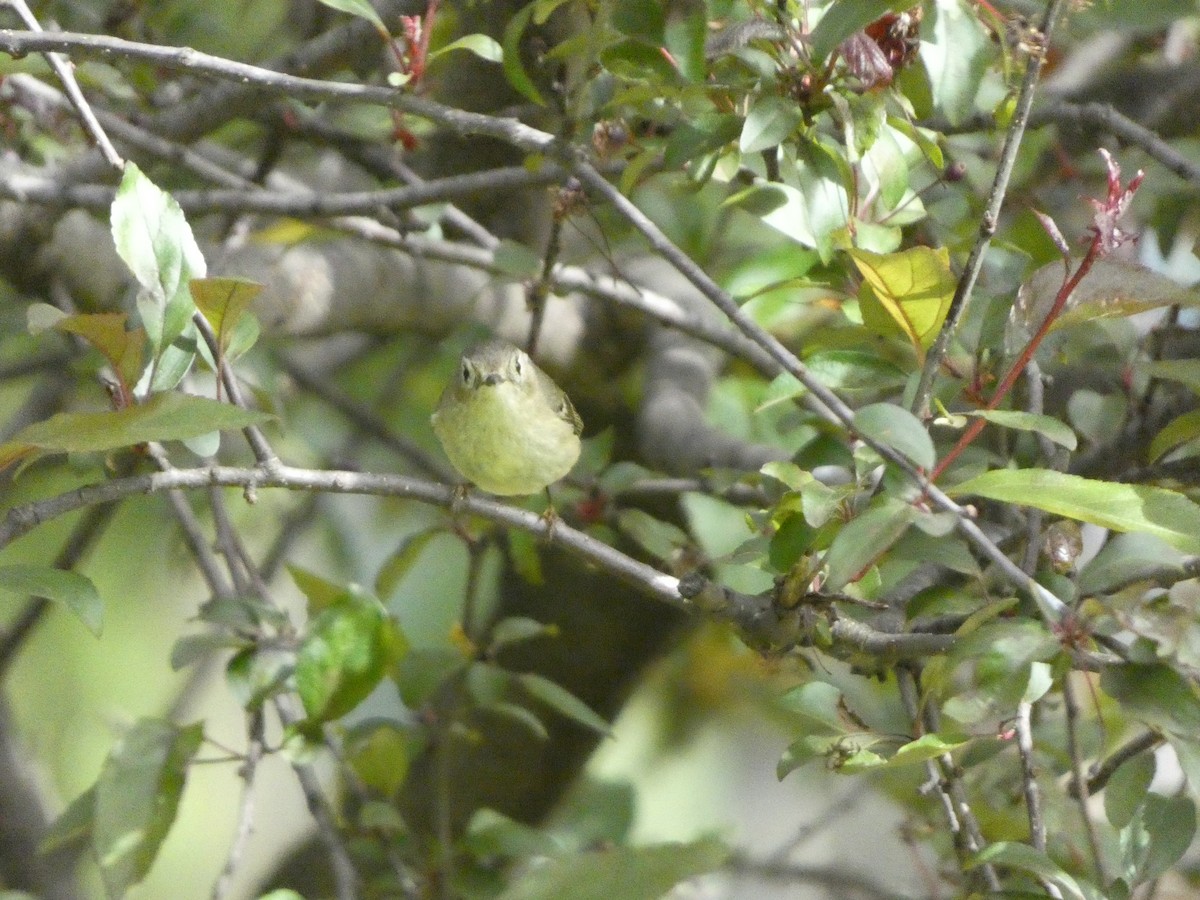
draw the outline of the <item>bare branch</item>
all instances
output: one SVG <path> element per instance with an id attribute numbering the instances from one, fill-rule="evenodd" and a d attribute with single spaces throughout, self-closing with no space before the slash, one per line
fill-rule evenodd
<path id="1" fill-rule="evenodd" d="M 98 35 L 65 32 L 39 33 L 0 29 L 0 51 L 17 56 L 33 52 L 60 51 L 104 58 L 120 57 L 148 60 L 166 68 L 213 76 L 261 91 L 286 95 L 294 99 L 339 102 L 358 102 L 387 107 L 431 120 L 461 136 L 480 135 L 497 138 L 526 151 L 546 151 L 554 141 L 553 136 L 512 119 L 500 118 L 456 109 L 396 89 L 299 77 L 210 55 L 190 48 L 165 47 Z"/>
<path id="2" fill-rule="evenodd" d="M 120 171 L 124 166 L 124 161 L 116 151 L 76 81 L 70 61 L 57 53 L 44 53 L 43 55 L 61 82 L 72 106 L 75 108 L 86 130 L 97 144 L 109 165 Z M 14 10 L 30 30 L 34 32 L 44 33 L 42 27 L 24 0 L 6 0 L 6 4 Z"/>

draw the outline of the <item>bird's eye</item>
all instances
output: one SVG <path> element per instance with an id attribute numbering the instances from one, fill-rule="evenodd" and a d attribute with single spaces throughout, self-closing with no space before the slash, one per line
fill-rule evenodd
<path id="1" fill-rule="evenodd" d="M 471 370 L 469 365 L 464 363 L 461 374 L 464 383 L 469 383 L 471 378 Z"/>
<path id="2" fill-rule="evenodd" d="M 516 357 L 514 360 L 514 371 L 516 375 L 520 376 L 522 372 L 520 357 Z"/>

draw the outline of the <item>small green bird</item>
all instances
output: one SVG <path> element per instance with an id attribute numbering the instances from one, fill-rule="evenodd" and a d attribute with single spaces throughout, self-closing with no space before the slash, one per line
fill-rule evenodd
<path id="1" fill-rule="evenodd" d="M 582 422 L 567 394 L 520 349 L 505 341 L 492 338 L 464 352 L 455 375 L 445 389 L 431 419 L 434 430 L 454 467 L 477 487 L 497 495 L 533 495 L 566 475 L 579 457 Z"/>

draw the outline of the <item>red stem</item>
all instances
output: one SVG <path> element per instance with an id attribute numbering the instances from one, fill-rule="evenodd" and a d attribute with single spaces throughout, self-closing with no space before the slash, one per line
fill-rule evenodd
<path id="1" fill-rule="evenodd" d="M 1021 354 L 1006 373 L 984 410 L 994 410 L 1010 391 L 1054 323 L 1061 314 L 1066 302 L 1101 254 L 1101 238 L 1097 234 L 1093 239 L 1086 254 L 1074 273 L 1064 281 L 1050 310 L 1038 330 L 1029 341 Z M 942 458 L 929 477 L 930 482 L 935 482 L 944 471 L 974 440 L 987 423 L 983 417 L 973 420 L 953 448 Z"/>

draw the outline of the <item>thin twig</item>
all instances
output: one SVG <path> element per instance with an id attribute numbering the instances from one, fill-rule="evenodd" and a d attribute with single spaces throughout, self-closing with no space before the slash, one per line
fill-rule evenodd
<path id="1" fill-rule="evenodd" d="M 43 55 L 61 82 L 68 98 L 78 114 L 86 131 L 93 139 L 110 166 L 120 171 L 124 166 L 124 161 L 115 149 L 83 94 L 75 78 L 71 62 L 60 54 L 47 52 Z M 5 4 L 11 7 L 31 31 L 42 32 L 42 27 L 24 0 L 5 0 Z"/>
<path id="2" fill-rule="evenodd" d="M 255 807 L 255 778 L 258 765 L 264 754 L 264 718 L 261 707 L 256 707 L 247 714 L 247 747 L 239 774 L 243 782 L 234 834 L 224 867 L 214 885 L 211 896 L 213 900 L 223 900 L 231 890 L 233 879 L 252 833 Z"/>
<path id="3" fill-rule="evenodd" d="M 946 787 L 963 827 L 962 833 L 967 839 L 967 849 L 974 853 L 979 853 L 987 846 L 980 825 L 971 808 L 959 769 L 950 754 L 946 753 L 937 759 Z M 924 718 L 926 731 L 936 733 L 940 727 L 940 714 L 938 708 L 930 703 L 924 706 Z M 1002 886 L 999 877 L 992 865 L 988 864 L 979 867 L 988 889 L 993 892 L 998 892 Z"/>
<path id="4" fill-rule="evenodd" d="M 835 896 L 843 900 L 859 897 L 871 900 L 903 900 L 907 895 L 893 891 L 861 873 L 848 868 L 806 865 L 775 860 L 756 860 L 741 854 L 737 854 L 725 864 L 724 869 L 735 875 L 744 876 L 765 880 L 786 882 L 794 885 L 805 884 L 820 885 L 831 896 Z"/>
<path id="5" fill-rule="evenodd" d="M 992 411 L 1007 397 L 1063 310 L 1081 281 L 1086 277 L 1103 254 L 1103 238 L 1097 233 L 1091 240 L 1088 250 L 1075 269 L 1064 280 L 1049 310 L 1036 331 L 1026 343 L 1022 350 L 1001 379 L 984 408 Z M 936 481 L 978 435 L 988 422 L 984 417 L 976 417 L 967 427 L 954 446 L 941 458 L 929 477 L 931 481 Z"/>
<path id="6" fill-rule="evenodd" d="M 1046 824 L 1042 814 L 1042 793 L 1039 789 L 1037 775 L 1033 767 L 1033 723 L 1031 717 L 1033 704 L 1023 700 L 1016 705 L 1016 749 L 1021 758 L 1021 784 L 1025 791 L 1025 809 L 1030 821 L 1030 845 L 1036 850 L 1046 852 Z M 1062 890 L 1048 878 L 1039 874 L 1038 879 L 1048 896 L 1062 900 Z"/>
<path id="7" fill-rule="evenodd" d="M 461 136 L 481 135 L 496 138 L 528 151 L 546 151 L 554 140 L 553 136 L 514 120 L 451 108 L 419 96 L 390 88 L 299 77 L 211 55 L 186 47 L 166 47 L 101 35 L 60 32 L 35 32 L 0 29 L 0 52 L 18 56 L 32 52 L 58 51 L 109 58 L 117 56 L 151 61 L 165 68 L 213 76 L 262 91 L 287 95 L 294 100 L 303 99 L 337 102 L 357 102 L 393 108 L 420 117 L 430 119 Z"/>
<path id="8" fill-rule="evenodd" d="M 980 852 L 984 847 L 982 835 L 967 802 L 961 783 L 956 774 L 953 761 L 946 755 L 939 759 L 926 761 L 926 767 L 930 777 L 928 788 L 937 790 L 949 828 L 955 839 L 955 846 L 960 855 L 960 861 L 965 861 L 963 854 Z M 896 670 L 897 685 L 902 703 L 914 727 L 921 730 L 936 731 L 935 712 L 931 718 L 932 708 L 927 706 L 923 717 L 919 697 L 916 676 L 909 667 L 901 667 Z M 991 892 L 999 892 L 1001 885 L 997 873 L 990 863 L 977 867 Z"/>
<path id="9" fill-rule="evenodd" d="M 1138 755 L 1155 749 L 1164 742 L 1164 738 L 1156 732 L 1146 731 L 1130 740 L 1116 750 L 1102 762 L 1092 767 L 1085 784 L 1088 795 L 1092 795 L 1104 789 L 1111 777 L 1121 765 Z M 1076 797 L 1078 790 L 1073 782 L 1071 786 L 1071 794 Z"/>
<path id="10" fill-rule="evenodd" d="M 395 452 L 424 475 L 446 482 L 454 480 L 455 474 L 418 445 L 399 434 L 381 417 L 364 405 L 337 388 L 327 376 L 313 372 L 288 355 L 278 354 L 277 358 L 282 368 L 298 385 L 322 400 L 347 419 L 363 432 Z"/>
<path id="11" fill-rule="evenodd" d="M 504 167 L 426 181 L 418 185 L 349 192 L 317 191 L 298 186 L 294 188 L 251 186 L 222 188 L 182 189 L 171 192 L 183 211 L 197 215 L 215 213 L 276 215 L 307 219 L 352 215 L 374 215 L 383 209 L 396 211 L 478 195 L 524 189 L 552 184 L 565 177 L 561 167 L 549 165 L 534 172 L 522 167 Z M 13 184 L 31 201 L 93 206 L 101 205 L 106 197 L 110 199 L 115 188 L 73 184 L 64 184 L 30 175 L 16 175 Z M 500 243 L 496 241 L 485 248 L 494 250 Z M 211 175 L 212 162 L 205 170 Z"/>
<path id="12" fill-rule="evenodd" d="M 1121 113 L 1109 104 L 1096 102 L 1078 103 L 1061 100 L 1041 105 L 1035 110 L 1031 118 L 1031 124 L 1038 125 L 1072 122 L 1078 125 L 1087 124 L 1107 131 L 1127 144 L 1140 148 L 1174 174 L 1200 187 L 1200 166 L 1182 154 L 1155 132 Z"/>
<path id="13" fill-rule="evenodd" d="M 216 597 L 229 598 L 234 596 L 234 587 L 220 565 L 201 524 L 185 494 L 179 490 L 168 490 L 166 496 L 174 516 L 180 527 L 189 551 L 212 595 Z M 147 449 L 148 454 L 162 472 L 176 471 L 164 449 L 159 445 L 151 443 Z"/>
<path id="14" fill-rule="evenodd" d="M 250 408 L 241 390 L 240 385 L 232 368 L 221 352 L 216 335 L 202 313 L 196 312 L 191 318 L 198 332 L 206 343 L 213 358 L 217 363 L 221 382 L 231 403 L 243 409 Z M 257 425 L 250 425 L 241 429 L 259 465 L 268 468 L 278 463 L 278 457 L 271 448 L 262 431 Z"/>
<path id="15" fill-rule="evenodd" d="M 525 348 L 530 357 L 536 355 L 554 272 L 561 249 L 562 217 L 556 214 L 550 228 L 542 258 L 541 272 L 536 282 L 527 288 L 527 301 L 531 309 L 531 318 Z"/>
<path id="16" fill-rule="evenodd" d="M 1030 825 L 1030 845 L 1041 852 L 1046 849 L 1046 826 L 1042 811 L 1040 792 L 1036 777 L 1033 757 L 1034 751 L 1031 716 L 1032 703 L 1022 700 L 1018 705 L 1015 725 L 1018 751 L 1021 760 L 1023 788 L 1026 801 L 1027 814 Z"/>
<path id="17" fill-rule="evenodd" d="M 324 847 L 329 858 L 338 900 L 355 900 L 359 896 L 358 875 L 348 848 L 338 827 L 336 815 L 324 791 L 314 768 L 306 763 L 292 762 L 292 768 L 300 785 L 309 810 L 317 826 L 318 839 Z M 274 705 L 284 726 L 297 725 L 305 717 L 297 710 L 293 696 L 276 696 L 274 700 Z"/>
<path id="18" fill-rule="evenodd" d="M 1067 747 L 1071 763 L 1073 792 L 1079 808 L 1080 815 L 1099 883 L 1105 887 L 1109 881 L 1096 827 L 1088 808 L 1089 796 L 1087 781 L 1085 777 L 1078 732 L 1079 707 L 1072 679 L 1072 673 L 1068 672 L 1062 680 L 1063 688 L 1064 710 L 1067 738 Z"/>
<path id="19" fill-rule="evenodd" d="M 288 106 L 286 116 L 277 108 L 265 114 L 287 127 L 289 131 L 313 142 L 332 147 L 344 156 L 382 180 L 398 177 L 408 185 L 419 186 L 427 184 L 427 180 L 408 165 L 390 149 L 373 142 L 365 141 L 333 126 L 315 111 L 301 110 Z M 443 221 L 459 231 L 467 238 L 485 249 L 495 249 L 501 241 L 481 224 L 454 205 L 448 203 L 442 211 Z"/>
<path id="20" fill-rule="evenodd" d="M 945 320 L 929 351 L 910 407 L 919 418 L 927 419 L 935 378 L 951 340 L 968 305 L 997 225 L 1011 175 L 1028 121 L 1040 72 L 1045 62 L 1045 47 L 1049 44 L 1054 26 L 1067 0 L 1049 0 L 1039 28 L 1042 47 L 1029 54 L 1023 79 L 1016 101 L 1012 120 L 1006 133 L 991 191 L 981 219 L 979 233 L 965 263 Z"/>

